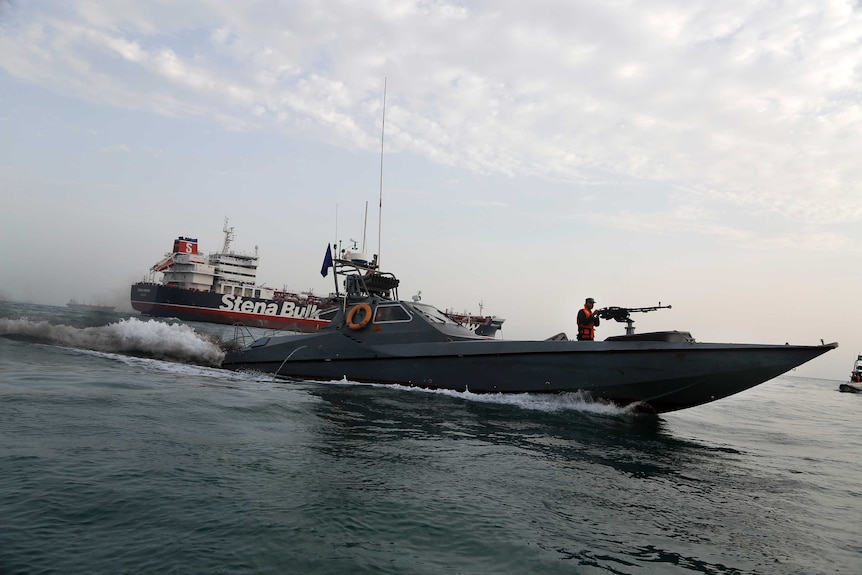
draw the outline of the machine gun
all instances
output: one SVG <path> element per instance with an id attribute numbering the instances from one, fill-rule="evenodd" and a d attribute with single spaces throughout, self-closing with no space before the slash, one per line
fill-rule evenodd
<path id="1" fill-rule="evenodd" d="M 613 306 L 600 309 L 594 312 L 599 318 L 607 320 L 613 319 L 618 322 L 626 322 L 626 335 L 634 335 L 633 319 L 629 315 L 634 312 L 648 312 L 663 309 L 671 309 L 672 305 L 662 306 L 659 301 L 659 306 L 634 308 L 628 308 Z"/>

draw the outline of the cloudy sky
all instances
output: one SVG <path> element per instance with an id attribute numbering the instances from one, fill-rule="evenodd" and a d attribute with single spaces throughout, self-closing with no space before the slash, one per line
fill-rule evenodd
<path id="1" fill-rule="evenodd" d="M 862 7 L 855 1 L 768 1 L 608 0 L 532 1 L 509 0 L 251 1 L 70 0 L 62 2 L 0 1 L 0 298 L 62 305 L 71 298 L 128 305 L 128 284 L 143 278 L 179 234 L 199 237 L 203 251 L 220 249 L 225 216 L 235 229 L 235 248 L 261 253 L 259 279 L 271 286 L 331 291 L 319 270 L 326 242 L 364 238 L 385 268 L 401 276 L 403 298 L 421 290 L 423 301 L 459 311 L 480 309 L 506 318 L 505 339 L 544 338 L 561 331 L 575 333 L 574 315 L 588 295 L 603 305 L 640 306 L 672 303 L 673 309 L 638 316 L 638 330 L 689 329 L 698 340 L 770 343 L 838 341 L 842 347 L 798 370 L 800 375 L 844 379 L 862 345 L 862 188 Z M 599 336 L 622 334 L 623 324 L 605 324 Z"/>

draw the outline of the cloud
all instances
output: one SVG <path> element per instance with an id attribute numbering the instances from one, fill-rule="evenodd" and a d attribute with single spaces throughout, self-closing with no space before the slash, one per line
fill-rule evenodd
<path id="1" fill-rule="evenodd" d="M 166 116 L 211 119 L 232 130 L 255 130 L 273 127 L 350 149 L 372 150 L 378 145 L 384 77 L 388 79 L 387 147 L 484 174 L 529 175 L 569 183 L 592 193 L 609 182 L 634 179 L 674 185 L 678 193 L 804 223 L 857 222 L 862 218 L 862 195 L 855 190 L 862 174 L 857 152 L 862 146 L 862 104 L 860 80 L 862 17 L 854 2 L 767 2 L 694 4 L 672 0 L 651 3 L 478 1 L 462 4 L 433 1 L 389 0 L 373 3 L 260 2 L 240 5 L 226 0 L 187 2 L 181 11 L 169 2 L 97 2 L 81 0 L 58 6 L 52 3 L 11 4 L 3 9 L 0 66 L 12 76 L 94 102 L 149 111 Z"/>
<path id="2" fill-rule="evenodd" d="M 116 145 L 102 148 L 102 151 L 109 153 L 113 153 L 117 152 L 124 153 L 130 153 L 130 149 L 127 145 L 123 144 L 118 144 Z"/>
<path id="3" fill-rule="evenodd" d="M 718 240 L 722 243 L 746 251 L 769 251 L 773 250 L 797 252 L 814 251 L 849 254 L 861 251 L 846 236 L 836 232 L 813 229 L 778 229 L 761 224 L 754 225 L 745 219 L 737 217 L 736 225 L 729 223 L 722 213 L 714 214 L 704 208 L 692 206 L 681 206 L 670 211 L 658 212 L 627 212 L 610 215 L 602 213 L 588 213 L 575 215 L 572 219 L 587 221 L 610 228 L 622 230 L 635 237 L 645 234 L 674 235 L 685 237 L 703 236 Z"/>

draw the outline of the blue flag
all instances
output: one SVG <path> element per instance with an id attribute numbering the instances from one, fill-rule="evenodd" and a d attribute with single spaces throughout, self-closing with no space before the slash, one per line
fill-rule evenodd
<path id="1" fill-rule="evenodd" d="M 333 267 L 333 261 L 331 251 L 331 244 L 328 244 L 326 250 L 321 270 L 321 275 L 325 278 L 328 274 L 328 270 Z"/>

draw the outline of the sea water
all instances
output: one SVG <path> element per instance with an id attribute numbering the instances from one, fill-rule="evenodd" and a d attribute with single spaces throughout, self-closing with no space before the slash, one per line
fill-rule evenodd
<path id="1" fill-rule="evenodd" d="M 480 395 L 334 382 L 294 382 L 218 369 L 226 333 L 223 327 L 71 311 L 57 307 L 0 303 L 0 574 L 184 573 L 511 574 L 645 574 L 712 573 L 805 574 L 862 572 L 862 395 L 838 393 L 838 381 L 783 376 L 723 401 L 656 417 L 589 402 L 577 395 Z"/>

